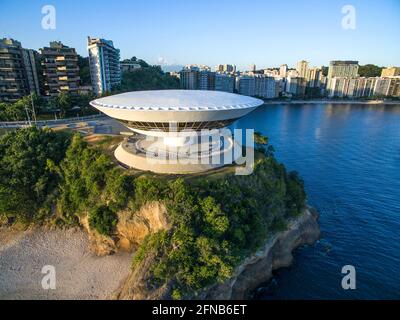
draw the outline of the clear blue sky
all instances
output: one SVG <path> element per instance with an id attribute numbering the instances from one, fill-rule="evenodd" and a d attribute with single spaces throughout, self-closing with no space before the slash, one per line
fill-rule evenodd
<path id="1" fill-rule="evenodd" d="M 381 65 L 400 65 L 400 0 L 328 0 L 281 0 L 142 0 L 138 1 L 108 0 L 91 1 L 87 0 L 47 0 L 43 1 L 31 0 L 0 0 L 0 37 L 11 37 L 20 41 L 24 47 L 37 49 L 46 45 L 52 40 L 61 40 L 64 44 L 76 48 L 80 55 L 87 56 L 86 45 L 86 37 L 89 35 L 113 40 L 115 46 L 121 50 L 122 58 L 137 56 L 153 64 L 161 60 L 171 64 L 184 64 L 195 63 L 213 66 L 219 63 L 234 63 L 240 68 L 245 68 L 254 63 L 260 68 L 286 63 L 290 66 L 294 66 L 297 60 L 306 59 L 313 65 L 327 65 L 331 59 L 352 59 L 359 60 L 361 64 L 371 63 Z M 57 11 L 56 30 L 45 30 L 41 28 L 41 7 L 47 4 L 54 5 Z M 341 26 L 342 15 L 341 10 L 345 4 L 352 4 L 356 10 L 356 30 L 344 30 Z"/>

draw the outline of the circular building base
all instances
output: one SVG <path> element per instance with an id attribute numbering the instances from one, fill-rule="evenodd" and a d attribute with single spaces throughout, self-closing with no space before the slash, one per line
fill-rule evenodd
<path id="1" fill-rule="evenodd" d="M 163 143 L 162 139 L 158 140 L 150 141 L 143 136 L 126 138 L 117 148 L 114 153 L 117 160 L 122 164 L 128 167 L 146 171 L 151 171 L 156 173 L 173 174 L 184 174 L 202 172 L 218 168 L 233 162 L 233 152 L 234 140 L 229 137 L 212 141 L 203 142 L 199 141 L 191 144 L 179 147 L 171 147 Z"/>

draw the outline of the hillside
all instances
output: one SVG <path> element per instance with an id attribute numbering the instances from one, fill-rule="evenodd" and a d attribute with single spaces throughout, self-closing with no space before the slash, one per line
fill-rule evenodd
<path id="1" fill-rule="evenodd" d="M 302 181 L 295 172 L 287 173 L 284 166 L 276 161 L 269 147 L 261 149 L 252 174 L 248 176 L 236 176 L 232 170 L 186 177 L 154 174 L 124 170 L 115 164 L 103 144 L 101 147 L 88 145 L 79 134 L 72 135 L 33 127 L 8 133 L 0 138 L 0 194 L 0 213 L 5 226 L 17 223 L 49 225 L 67 227 L 80 226 L 87 230 L 93 251 L 100 255 L 105 255 L 122 250 L 135 250 L 132 271 L 145 273 L 145 286 L 153 292 L 161 290 L 160 297 L 178 299 L 191 298 L 201 293 L 204 289 L 217 283 L 223 283 L 232 277 L 241 263 L 263 247 L 273 236 L 290 228 L 290 223 L 306 214 L 306 197 Z"/>

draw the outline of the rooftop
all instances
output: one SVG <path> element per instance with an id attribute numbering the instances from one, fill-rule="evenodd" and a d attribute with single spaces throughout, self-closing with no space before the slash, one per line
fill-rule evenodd
<path id="1" fill-rule="evenodd" d="M 154 90 L 150 91 L 137 91 L 124 93 L 97 99 L 91 102 L 92 105 L 101 107 L 110 108 L 127 109 L 141 111 L 193 111 L 224 110 L 254 108 L 264 103 L 262 100 L 247 96 L 217 91 L 189 90 Z"/>

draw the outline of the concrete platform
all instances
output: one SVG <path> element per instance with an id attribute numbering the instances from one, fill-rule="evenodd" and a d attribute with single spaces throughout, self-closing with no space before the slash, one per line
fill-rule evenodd
<path id="1" fill-rule="evenodd" d="M 156 140 L 150 141 L 143 136 L 128 137 L 117 147 L 114 153 L 117 160 L 122 164 L 128 167 L 146 171 L 151 171 L 156 173 L 173 174 L 185 174 L 201 172 L 219 168 L 225 165 L 232 164 L 234 155 L 233 150 L 234 140 L 230 138 L 220 139 L 223 141 L 213 141 L 208 144 L 200 141 L 197 143 L 191 144 L 185 147 L 179 147 L 173 148 L 167 147 L 161 142 Z"/>

